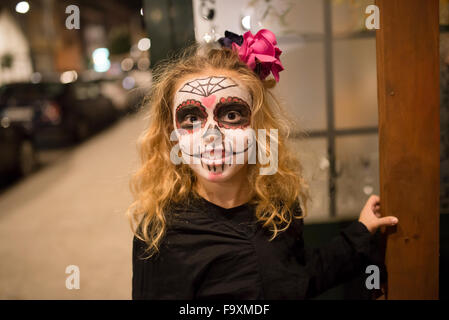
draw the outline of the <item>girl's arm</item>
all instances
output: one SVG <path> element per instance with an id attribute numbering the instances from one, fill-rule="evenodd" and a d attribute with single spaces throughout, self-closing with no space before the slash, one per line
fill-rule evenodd
<path id="1" fill-rule="evenodd" d="M 337 285 L 343 283 L 360 274 L 365 267 L 369 264 L 373 253 L 373 237 L 366 227 L 361 223 L 356 221 L 344 230 L 330 242 L 321 248 L 312 248 L 304 247 L 304 259 L 306 275 L 308 284 L 306 289 L 305 298 L 312 298 Z"/>

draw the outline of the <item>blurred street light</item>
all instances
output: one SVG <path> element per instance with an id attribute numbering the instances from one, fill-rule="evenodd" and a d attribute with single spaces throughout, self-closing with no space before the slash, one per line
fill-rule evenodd
<path id="1" fill-rule="evenodd" d="M 109 50 L 106 48 L 98 48 L 93 51 L 92 56 L 94 64 L 94 70 L 97 72 L 104 72 L 108 71 L 111 65 L 111 64 L 109 60 Z"/>
<path id="2" fill-rule="evenodd" d="M 124 71 L 130 71 L 133 67 L 134 63 L 133 59 L 129 58 L 126 58 L 122 60 L 121 65 L 121 69 Z"/>
<path id="3" fill-rule="evenodd" d="M 17 2 L 16 9 L 15 7 L 16 12 L 24 14 L 28 12 L 30 7 L 28 2 L 26 1 L 22 1 L 18 3 Z"/>
<path id="4" fill-rule="evenodd" d="M 2 117 L 0 121 L 0 123 L 1 127 L 6 128 L 8 128 L 9 127 L 11 122 L 9 118 L 7 117 Z"/>
<path id="5" fill-rule="evenodd" d="M 129 76 L 128 76 L 123 79 L 122 84 L 123 88 L 129 90 L 133 88 L 135 84 L 135 79 L 133 77 Z"/>
<path id="6" fill-rule="evenodd" d="M 38 83 L 42 80 L 42 76 L 39 72 L 35 72 L 31 75 L 30 80 L 33 83 Z"/>
<path id="7" fill-rule="evenodd" d="M 139 40 L 138 45 L 138 49 L 142 51 L 147 51 L 151 46 L 151 40 L 148 38 L 143 38 Z"/>
<path id="8" fill-rule="evenodd" d="M 60 81 L 65 84 L 73 82 L 77 80 L 78 76 L 77 72 L 73 70 L 69 71 L 67 71 L 62 73 L 60 77 Z"/>

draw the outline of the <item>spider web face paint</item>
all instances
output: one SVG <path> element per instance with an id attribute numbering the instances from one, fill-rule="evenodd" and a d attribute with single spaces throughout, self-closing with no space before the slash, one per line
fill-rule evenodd
<path id="1" fill-rule="evenodd" d="M 200 79 L 196 79 L 192 81 L 186 83 L 178 92 L 183 92 L 190 93 L 206 97 L 221 90 L 232 87 L 238 86 L 234 81 L 229 78 L 225 77 L 213 77 L 209 77 Z"/>

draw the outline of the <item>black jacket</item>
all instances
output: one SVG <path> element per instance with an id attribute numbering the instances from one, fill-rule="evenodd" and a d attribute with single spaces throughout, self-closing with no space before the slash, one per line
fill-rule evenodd
<path id="1" fill-rule="evenodd" d="M 170 218 L 167 232 L 161 245 L 160 253 L 149 259 L 141 259 L 146 244 L 134 237 L 133 242 L 133 276 L 132 299 L 304 299 L 313 297 L 336 285 L 348 280 L 362 271 L 370 261 L 372 253 L 372 235 L 362 223 L 355 221 L 324 247 L 313 249 L 305 247 L 303 237 L 303 219 L 295 219 L 289 228 L 270 241 L 271 232 L 256 222 L 253 216 L 253 207 L 247 204 L 226 210 L 202 198 L 192 204 L 172 211 L 168 214 Z M 297 213 L 302 209 L 297 205 Z"/>

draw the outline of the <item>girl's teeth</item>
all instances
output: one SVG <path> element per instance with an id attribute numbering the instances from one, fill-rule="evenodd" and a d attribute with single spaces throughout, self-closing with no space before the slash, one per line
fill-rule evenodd
<path id="1" fill-rule="evenodd" d="M 215 172 L 215 173 L 219 172 L 223 172 L 225 167 L 225 165 L 223 162 L 222 164 L 212 165 L 207 165 L 208 170 L 211 172 Z M 205 169 L 205 166 L 203 164 L 202 165 Z"/>

